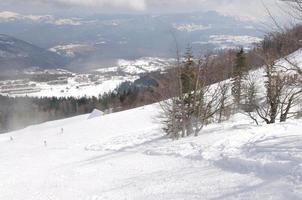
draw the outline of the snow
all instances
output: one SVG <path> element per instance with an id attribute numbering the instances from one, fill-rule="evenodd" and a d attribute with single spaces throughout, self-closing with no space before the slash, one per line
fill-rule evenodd
<path id="1" fill-rule="evenodd" d="M 262 40 L 261 38 L 250 36 L 245 36 L 227 35 L 211 35 L 210 38 L 211 39 L 210 42 L 215 43 L 220 43 L 231 42 L 243 44 L 248 44 L 261 42 Z"/>
<path id="2" fill-rule="evenodd" d="M 101 94 L 103 94 L 106 92 L 112 91 L 119 85 L 126 80 L 129 80 L 122 77 L 119 78 L 117 77 L 113 79 L 106 80 L 99 84 L 90 83 L 82 85 L 79 83 L 74 82 L 71 78 L 69 80 L 67 85 L 49 85 L 46 83 L 38 83 L 37 86 L 40 90 L 37 92 L 30 93 L 26 93 L 11 95 L 9 96 L 19 96 L 40 97 L 73 97 L 78 98 L 83 97 L 85 96 L 90 97 L 94 96 L 97 97 Z"/>
<path id="3" fill-rule="evenodd" d="M 94 109 L 90 115 L 89 114 L 88 119 L 91 119 L 100 117 L 104 115 L 104 112 L 101 111 L 97 109 Z"/>
<path id="4" fill-rule="evenodd" d="M 34 88 L 29 86 L 20 89 L 16 89 L 16 91 L 12 90 L 11 89 L 7 92 L 0 87 L 0 95 L 8 96 L 13 97 L 21 97 L 25 96 L 32 97 L 72 97 L 76 98 L 87 97 L 96 97 L 107 92 L 113 91 L 117 86 L 126 81 L 133 81 L 137 78 L 131 77 L 133 78 L 127 77 L 114 77 L 110 79 L 105 79 L 100 82 L 88 82 L 80 83 L 75 81 L 74 78 L 69 78 L 67 84 L 51 85 L 45 82 L 30 82 L 30 84 L 35 84 Z"/>
<path id="5" fill-rule="evenodd" d="M 70 57 L 72 58 L 76 56 L 76 53 L 83 53 L 87 52 L 92 51 L 93 47 L 91 45 L 85 44 L 76 44 L 70 43 L 72 44 L 58 45 L 56 46 L 49 49 L 49 50 L 58 54 L 62 56 Z"/>
<path id="6" fill-rule="evenodd" d="M 245 116 L 238 114 L 227 122 L 220 124 L 212 124 L 205 128 L 198 137 L 191 137 L 176 141 L 165 138 L 157 118 L 160 108 L 155 104 L 135 109 L 86 120 L 89 115 L 85 115 L 63 120 L 50 122 L 34 126 L 18 131 L 0 135 L 0 200 L 29 199 L 33 200 L 46 199 L 71 199 L 75 200 L 118 199 L 234 199 L 302 199 L 302 137 L 301 132 L 302 120 L 293 120 L 282 124 L 254 126 Z"/>
<path id="7" fill-rule="evenodd" d="M 289 55 L 286 58 L 282 58 L 276 62 L 276 66 L 280 68 L 280 70 L 284 71 L 292 71 L 291 69 L 298 67 L 302 70 L 302 48 L 298 50 Z M 289 73 L 291 72 L 287 72 Z"/>
<path id="8" fill-rule="evenodd" d="M 139 108 L 92 118 L 87 120 L 92 114 L 46 123 L 29 127 L 22 130 L 0 135 L 0 200 L 13 200 L 26 199 L 33 200 L 48 199 L 63 200 L 67 199 L 80 200 L 111 199 L 109 200 L 132 199 L 162 200 L 171 199 L 210 200 L 217 199 L 230 200 L 234 199 L 257 200 L 269 199 L 280 200 L 302 200 L 302 119 L 292 119 L 285 123 L 278 123 L 269 125 L 263 124 L 257 126 L 246 116 L 240 113 L 232 116 L 230 120 L 219 124 L 211 124 L 203 129 L 198 137 L 189 137 L 176 141 L 166 138 L 159 121 L 160 107 L 157 103 Z M 250 73 L 257 81 L 259 93 L 263 93 L 263 68 Z M 302 50 L 297 51 L 286 58 L 300 65 Z M 283 58 L 275 63 L 283 66 L 288 64 Z"/>
<path id="9" fill-rule="evenodd" d="M 60 78 L 52 81 L 44 82 L 40 82 L 30 81 L 26 79 L 0 81 L 0 95 L 14 97 L 22 96 L 37 97 L 72 97 L 76 98 L 87 97 L 97 97 L 102 94 L 112 91 L 122 83 L 126 81 L 134 81 L 140 77 L 137 75 L 129 75 L 125 76 L 119 75 L 114 75 L 110 76 L 105 74 L 78 74 L 70 72 L 66 70 L 61 69 L 49 70 L 42 70 L 33 68 L 28 70 L 24 71 L 24 73 L 32 75 L 44 75 L 42 74 L 50 75 L 60 75 Z"/>
<path id="10" fill-rule="evenodd" d="M 40 82 L 30 81 L 28 85 L 35 85 L 34 87 L 16 88 L 18 91 L 5 90 L 0 87 L 0 95 L 15 97 L 18 96 L 41 97 L 73 97 L 78 98 L 86 96 L 90 97 L 94 96 L 97 97 L 101 94 L 112 91 L 123 82 L 128 81 L 132 82 L 139 79 L 140 75 L 149 72 L 162 72 L 166 70 L 174 60 L 174 59 L 151 57 L 146 57 L 134 60 L 126 60 L 122 59 L 118 60 L 115 66 L 111 67 L 98 69 L 88 74 L 76 74 L 62 69 L 50 70 L 42 70 L 34 68 L 25 71 L 26 74 L 49 74 L 66 75 L 66 77 L 60 77 L 64 80 L 60 79 L 48 82 Z M 73 56 L 79 50 L 89 51 L 90 47 L 84 44 L 70 44 L 66 45 L 62 45 L 52 48 L 51 50 L 62 55 Z M 7 81 L 2 81 L 0 84 L 7 85 Z M 9 80 L 9 82 L 13 82 L 17 80 Z M 1 50 L 0 52 L 0 58 L 1 56 Z M 56 81 L 56 84 L 52 83 Z M 89 78 L 91 76 L 94 78 Z"/>
<path id="11" fill-rule="evenodd" d="M 208 25 L 196 24 L 192 23 L 190 24 L 173 24 L 173 27 L 179 31 L 191 32 L 200 31 L 208 30 L 212 28 L 212 25 Z"/>
<path id="12" fill-rule="evenodd" d="M 122 72 L 131 75 L 137 75 L 143 73 L 153 72 L 158 71 L 165 71 L 174 60 L 173 59 L 169 59 L 153 57 L 143 57 L 143 58 L 132 60 L 119 59 L 116 64 L 116 66 L 105 68 L 98 69 L 95 71 L 102 73 L 107 73 Z"/>
<path id="13" fill-rule="evenodd" d="M 257 37 L 245 35 L 212 35 L 208 38 L 210 39 L 206 42 L 202 41 L 196 41 L 192 43 L 195 44 L 211 44 L 219 46 L 216 48 L 219 49 L 226 49 L 239 48 L 237 47 L 243 46 L 247 49 L 251 49 L 249 48 L 254 44 L 261 42 L 264 39 Z"/>
<path id="14" fill-rule="evenodd" d="M 82 25 L 82 22 L 73 20 L 74 19 L 59 19 L 55 21 L 54 24 L 57 25 L 61 26 L 64 25 L 68 25 L 77 26 Z"/>

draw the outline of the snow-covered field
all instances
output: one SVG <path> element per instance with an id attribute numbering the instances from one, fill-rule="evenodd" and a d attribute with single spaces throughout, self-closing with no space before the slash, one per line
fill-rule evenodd
<path id="1" fill-rule="evenodd" d="M 70 57 L 73 58 L 75 57 L 77 53 L 83 53 L 93 51 L 94 47 L 90 45 L 86 44 L 68 44 L 64 45 L 60 45 L 50 48 L 49 50 L 62 56 Z"/>
<path id="2" fill-rule="evenodd" d="M 143 58 L 132 60 L 119 59 L 117 62 L 117 66 L 105 68 L 98 69 L 95 71 L 102 73 L 112 73 L 121 72 L 130 75 L 136 75 L 142 73 L 146 73 L 158 71 L 165 71 L 175 60 L 171 58 L 171 59 L 160 58 L 154 57 L 143 57 Z"/>
<path id="3" fill-rule="evenodd" d="M 229 121 L 222 124 L 214 124 L 207 127 L 202 131 L 199 137 L 191 137 L 177 141 L 173 141 L 164 137 L 160 123 L 155 119 L 159 112 L 159 108 L 157 104 L 94 118 L 88 120 L 89 114 L 59 121 L 50 122 L 30 127 L 16 132 L 0 135 L 0 200 L 39 200 L 43 199 L 60 200 L 70 199 L 74 200 L 133 199 L 180 199 L 281 199 L 302 199 L 302 120 L 295 120 L 282 124 L 256 126 L 252 124 L 250 120 L 241 115 L 236 115 Z"/>
<path id="4" fill-rule="evenodd" d="M 215 48 L 217 49 L 235 49 L 241 46 L 245 48 L 245 49 L 249 49 L 254 46 L 253 45 L 262 41 L 264 39 L 257 37 L 245 35 L 212 35 L 208 38 L 210 39 L 206 42 L 204 41 L 196 41 L 192 43 L 195 44 L 210 44 L 218 46 Z"/>
<path id="5" fill-rule="evenodd" d="M 190 32 L 199 31 L 208 30 L 212 28 L 212 25 L 208 25 L 196 24 L 193 23 L 189 24 L 173 24 L 173 27 L 179 31 L 183 31 Z"/>
<path id="6" fill-rule="evenodd" d="M 92 82 L 88 80 L 81 82 L 76 81 L 77 77 L 73 77 L 66 79 L 66 83 L 62 84 L 51 85 L 46 82 L 29 82 L 29 84 L 35 84 L 34 88 L 29 86 L 24 88 L 13 90 L 8 90 L 6 93 L 6 90 L 1 90 L 0 86 L 0 95 L 15 97 L 19 96 L 38 97 L 73 97 L 78 98 L 86 96 L 90 97 L 94 96 L 97 97 L 101 94 L 103 94 L 106 92 L 112 91 L 120 84 L 125 81 L 134 81 L 138 77 L 126 77 L 116 76 L 111 78 L 105 79 L 101 79 L 96 82 Z"/>
<path id="7" fill-rule="evenodd" d="M 73 97 L 78 98 L 83 97 L 85 96 L 90 97 L 94 96 L 97 97 L 101 94 L 103 94 L 106 92 L 113 91 L 118 85 L 127 80 L 133 81 L 132 80 L 127 78 L 121 77 L 116 77 L 111 79 L 107 80 L 104 81 L 99 84 L 91 83 L 84 84 L 82 83 L 78 83 L 73 80 L 72 79 L 68 81 L 68 84 L 64 85 L 49 85 L 46 83 L 42 83 L 38 84 L 38 87 L 42 90 L 33 93 L 17 94 L 11 96 L 19 96 L 40 97 Z"/>
<path id="8" fill-rule="evenodd" d="M 118 60 L 115 66 L 106 68 L 102 68 L 86 74 L 76 74 L 65 70 L 59 69 L 51 71 L 52 70 L 36 71 L 26 71 L 26 74 L 35 75 L 61 75 L 60 79 L 46 82 L 38 82 L 25 80 L 18 80 L 0 81 L 0 95 L 16 97 L 15 96 L 45 97 L 82 97 L 87 96 L 89 97 L 94 96 L 98 97 L 100 94 L 104 94 L 106 92 L 113 91 L 117 86 L 126 81 L 130 81 L 132 82 L 136 80 L 143 74 L 156 71 L 161 72 L 165 71 L 174 60 L 172 59 L 149 57 L 145 57 L 134 60 L 124 60 L 122 59 Z M 13 82 L 21 82 L 23 81 L 27 83 L 21 87 Z M 69 47 L 65 47 L 67 48 L 62 50 L 68 50 Z M 57 81 L 60 83 L 51 84 Z M 7 88 L 8 84 L 12 87 Z M 72 44 L 69 48 L 73 48 Z"/>

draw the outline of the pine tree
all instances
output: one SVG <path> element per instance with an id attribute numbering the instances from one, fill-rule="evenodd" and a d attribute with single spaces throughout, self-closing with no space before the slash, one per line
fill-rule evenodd
<path id="1" fill-rule="evenodd" d="M 183 91 L 184 93 L 188 93 L 194 89 L 195 79 L 196 78 L 195 69 L 196 66 L 194 62 L 194 59 L 192 51 L 189 47 L 185 55 L 185 61 L 184 61 L 182 70 L 181 75 L 181 79 Z"/>
<path id="2" fill-rule="evenodd" d="M 177 84 L 177 95 L 165 104 L 162 105 L 164 112 L 164 119 L 163 123 L 165 124 L 164 131 L 171 137 L 175 139 L 193 134 L 193 129 L 192 118 L 194 114 L 194 99 L 195 95 L 194 93 L 197 75 L 196 77 L 196 66 L 192 52 L 190 48 L 188 48 L 184 58 L 184 61 L 177 66 L 177 73 L 174 74 L 175 83 Z"/>
<path id="3" fill-rule="evenodd" d="M 234 102 L 236 107 L 240 107 L 241 102 L 242 98 L 243 88 L 244 87 L 243 83 L 246 78 L 246 77 L 247 66 L 245 53 L 242 47 L 239 52 L 238 52 L 236 56 L 236 60 L 235 65 L 233 70 L 232 89 L 232 94 L 234 98 Z"/>
<path id="4" fill-rule="evenodd" d="M 191 135 L 193 132 L 193 128 L 192 119 L 194 116 L 195 109 L 194 100 L 196 94 L 195 93 L 197 74 L 197 67 L 195 62 L 194 61 L 194 57 L 191 48 L 188 48 L 186 53 L 185 56 L 185 60 L 183 64 L 183 68 L 182 70 L 181 77 L 183 92 L 183 100 L 184 108 L 183 112 L 184 116 L 183 117 L 184 123 L 183 127 L 184 127 L 186 131 L 185 135 Z"/>
<path id="5" fill-rule="evenodd" d="M 185 137 L 193 134 L 197 136 L 204 126 L 215 120 L 215 115 L 221 110 L 221 114 L 225 108 L 226 96 L 222 97 L 222 92 L 219 86 L 215 89 L 211 90 L 211 87 L 207 83 L 208 74 L 207 73 L 208 63 L 207 59 L 194 62 L 193 56 L 190 49 L 189 49 L 186 54 L 184 62 L 175 66 L 175 72 L 171 78 L 171 83 L 176 85 L 172 87 L 172 94 L 175 96 L 166 101 L 162 102 L 161 105 L 163 111 L 162 115 L 164 127 L 164 130 L 169 137 L 176 139 L 180 137 Z"/>
<path id="6" fill-rule="evenodd" d="M 257 94 L 257 90 L 256 83 L 252 81 L 253 82 L 250 82 L 246 88 L 245 95 L 245 106 L 244 111 L 248 113 L 254 112 L 257 107 L 257 99 L 256 101 Z"/>

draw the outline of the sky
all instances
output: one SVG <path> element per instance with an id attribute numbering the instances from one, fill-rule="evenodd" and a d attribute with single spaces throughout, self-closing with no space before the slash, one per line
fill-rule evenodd
<path id="1" fill-rule="evenodd" d="M 263 5 L 265 5 L 270 8 L 272 12 L 276 11 L 280 3 L 278 0 L 25 0 L 0 0 L 0 11 L 13 11 L 29 14 L 38 14 L 36 13 L 51 14 L 55 13 L 62 14 L 71 14 L 75 13 L 79 15 L 83 14 L 108 13 L 165 13 L 182 12 L 201 11 L 214 10 L 226 15 L 231 15 L 246 18 L 257 19 L 265 17 L 267 14 Z"/>

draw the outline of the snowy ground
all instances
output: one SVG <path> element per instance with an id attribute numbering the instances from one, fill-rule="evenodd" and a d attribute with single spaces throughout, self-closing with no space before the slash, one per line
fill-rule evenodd
<path id="1" fill-rule="evenodd" d="M 207 42 L 203 41 L 196 41 L 192 43 L 195 44 L 211 44 L 216 46 L 215 50 L 216 49 L 236 49 L 241 46 L 242 46 L 247 50 L 251 49 L 255 44 L 261 42 L 263 39 L 256 37 L 245 35 L 211 35 L 210 37 L 209 35 L 209 40 Z"/>
<path id="2" fill-rule="evenodd" d="M 69 78 L 63 76 L 64 83 L 58 84 L 49 84 L 49 82 L 38 82 L 30 81 L 29 84 L 35 86 L 24 86 L 23 88 L 17 87 L 12 87 L 13 91 L 1 88 L 1 86 L 7 86 L 7 82 L 21 81 L 23 80 L 18 80 L 0 81 L 0 95 L 14 97 L 19 96 L 42 97 L 73 97 L 77 98 L 86 96 L 90 97 L 94 96 L 98 97 L 100 94 L 104 94 L 106 92 L 112 91 L 122 83 L 126 81 L 132 82 L 138 79 L 142 74 L 150 72 L 161 72 L 165 71 L 173 60 L 174 59 L 170 59 L 151 57 L 147 57 L 134 60 L 118 60 L 115 67 L 102 68 L 87 74 L 77 74 L 69 72 L 65 70 L 58 69 L 53 71 L 48 70 L 36 72 L 37 71 L 28 71 L 27 74 L 38 74 L 42 75 L 53 74 L 68 75 Z M 89 75 L 95 77 L 94 81 L 88 79 Z M 80 82 L 76 80 L 80 78 Z M 74 46 L 71 45 L 70 48 Z"/>
<path id="3" fill-rule="evenodd" d="M 49 85 L 46 83 L 36 83 L 37 86 L 40 90 L 36 92 L 8 95 L 11 96 L 18 96 L 41 97 L 73 97 L 78 98 L 83 97 L 85 96 L 90 97 L 94 96 L 97 97 L 101 94 L 103 94 L 106 92 L 112 91 L 119 85 L 123 82 L 126 81 L 133 81 L 137 78 L 116 77 L 106 80 L 102 81 L 100 84 L 96 84 L 92 82 L 82 83 L 78 83 L 73 80 L 73 78 L 68 79 L 68 84 L 56 85 Z"/>
<path id="4" fill-rule="evenodd" d="M 160 124 L 156 119 L 159 114 L 159 106 L 156 104 L 131 110 L 88 119 L 90 115 L 85 115 L 63 120 L 45 123 L 7 134 L 0 135 L 0 200 L 39 200 L 43 199 L 58 200 L 102 200 L 139 199 L 153 200 L 182 199 L 195 200 L 206 199 L 215 200 L 242 199 L 261 200 L 265 199 L 282 200 L 302 200 L 302 120 L 292 120 L 286 123 L 255 126 L 246 116 L 239 114 L 234 116 L 228 121 L 221 124 L 213 124 L 202 130 L 199 137 L 191 137 L 176 141 L 171 140 L 165 137 Z M 301 49 L 288 57 L 293 62 L 301 66 Z M 260 83 L 264 83 L 262 70 L 257 70 L 250 74 Z M 259 93 L 263 93 L 263 86 L 257 85 Z M 278 63 L 284 67 L 286 63 L 281 59 Z"/>
<path id="5" fill-rule="evenodd" d="M 37 125 L 16 132 L 0 135 L 0 200 L 39 200 L 43 199 L 58 200 L 70 199 L 74 200 L 135 199 L 165 200 L 170 199 L 254 199 L 302 199 L 302 120 L 295 120 L 282 124 L 256 126 L 243 116 L 239 115 L 234 116 L 231 120 L 222 124 L 214 124 L 205 128 L 199 137 L 192 137 L 176 141 L 172 141 L 164 137 L 159 124 L 155 118 L 158 114 L 158 105 L 153 105 L 95 118 L 88 120 L 88 115 Z"/>
<path id="6" fill-rule="evenodd" d="M 171 58 L 169 59 L 165 58 L 151 57 L 143 57 L 143 58 L 132 60 L 119 59 L 116 64 L 117 66 L 105 68 L 98 69 L 95 71 L 102 73 L 112 73 L 121 72 L 130 75 L 137 75 L 143 73 L 147 73 L 154 72 L 158 71 L 159 72 L 165 71 L 175 60 Z"/>

